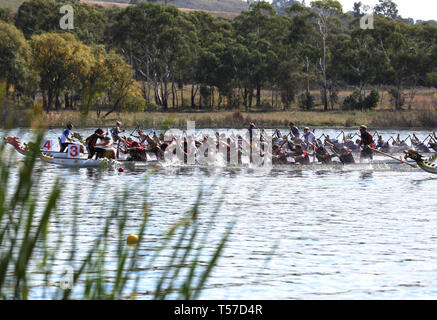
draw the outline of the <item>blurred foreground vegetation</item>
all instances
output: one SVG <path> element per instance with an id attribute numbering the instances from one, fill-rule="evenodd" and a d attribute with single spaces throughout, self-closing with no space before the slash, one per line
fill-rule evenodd
<path id="1" fill-rule="evenodd" d="M 44 170 L 37 165 L 38 150 L 31 151 L 19 165 L 7 153 L 3 142 L 0 148 L 0 299 L 128 299 L 143 298 L 164 299 L 169 298 L 198 299 L 230 235 L 232 224 L 226 228 L 220 241 L 211 247 L 206 245 L 209 231 L 220 206 L 200 224 L 198 217 L 202 214 L 198 208 L 203 198 L 200 191 L 195 205 L 184 216 L 162 235 L 162 241 L 153 245 L 153 248 L 146 248 L 147 229 L 150 213 L 147 203 L 147 190 L 138 195 L 145 201 L 138 204 L 138 208 L 131 208 L 127 203 L 131 196 L 126 188 L 121 194 L 116 194 L 100 208 L 101 218 L 97 226 L 83 225 L 78 224 L 81 215 L 86 213 L 79 210 L 78 188 L 74 189 L 75 199 L 70 207 L 59 208 L 58 203 L 65 189 L 65 179 L 56 178 L 49 194 L 39 194 L 39 184 Z M 94 227 L 101 230 L 92 234 L 89 248 L 84 248 L 83 239 L 79 239 L 79 232 Z M 138 235 L 140 241 L 134 246 L 127 246 L 125 239 L 130 233 Z M 158 273 L 156 280 L 145 289 L 141 281 Z M 140 217 L 132 230 L 132 210 L 140 211 Z M 41 144 L 44 133 L 40 132 L 35 141 L 37 145 Z M 61 230 L 61 219 L 71 231 Z M 42 206 L 39 197 L 45 197 Z M 69 267 L 60 271 L 59 266 Z M 96 178 L 96 190 L 100 187 Z M 199 228 L 207 230 L 199 233 Z M 140 284 L 143 291 L 139 292 Z"/>

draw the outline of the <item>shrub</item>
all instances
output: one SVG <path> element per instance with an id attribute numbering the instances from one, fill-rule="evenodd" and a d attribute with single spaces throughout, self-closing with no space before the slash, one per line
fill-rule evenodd
<path id="1" fill-rule="evenodd" d="M 152 102 L 148 102 L 150 103 L 146 103 L 146 105 L 144 109 L 144 111 L 157 111 L 161 108 L 158 105 Z"/>
<path id="2" fill-rule="evenodd" d="M 143 97 L 139 96 L 128 96 L 126 99 L 124 107 L 126 111 L 132 111 L 136 112 L 139 111 L 143 111 L 146 105 L 146 101 Z"/>
<path id="3" fill-rule="evenodd" d="M 343 102 L 342 109 L 347 110 L 354 110 L 361 109 L 361 107 L 359 101 L 360 92 L 358 88 L 356 88 L 351 95 L 345 98 Z"/>
<path id="4" fill-rule="evenodd" d="M 373 109 L 377 107 L 378 103 L 379 103 L 380 95 L 379 91 L 375 89 L 372 89 L 369 95 L 365 98 L 364 103 L 364 108 L 367 110 Z"/>
<path id="5" fill-rule="evenodd" d="M 299 107 L 303 110 L 311 110 L 313 107 L 315 98 L 308 92 L 304 93 L 302 93 L 299 97 Z"/>

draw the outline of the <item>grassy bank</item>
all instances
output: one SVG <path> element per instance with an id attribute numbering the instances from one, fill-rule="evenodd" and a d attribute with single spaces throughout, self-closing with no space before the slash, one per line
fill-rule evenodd
<path id="1" fill-rule="evenodd" d="M 64 127 L 68 122 L 72 122 L 78 127 L 105 127 L 112 126 L 116 120 L 122 121 L 124 127 L 134 127 L 138 125 L 142 128 L 166 129 L 171 128 L 186 128 L 186 120 L 196 121 L 196 128 L 246 128 L 250 122 L 256 123 L 258 127 L 273 128 L 287 127 L 289 122 L 292 121 L 299 125 L 331 127 L 351 127 L 364 124 L 377 128 L 407 128 L 414 127 L 433 128 L 437 127 L 437 108 L 428 108 L 421 110 L 396 111 L 380 110 L 367 112 L 351 111 L 331 111 L 327 112 L 317 111 L 303 111 L 251 112 L 232 111 L 220 112 L 134 112 L 114 113 L 103 119 L 97 117 L 95 113 L 89 113 L 86 117 L 77 111 L 43 112 L 38 114 L 44 124 L 49 127 Z M 14 127 L 30 127 L 33 123 L 32 119 L 36 114 L 30 110 L 18 110 L 14 109 L 7 111 L 2 124 L 4 126 L 8 117 L 10 119 L 9 124 Z"/>

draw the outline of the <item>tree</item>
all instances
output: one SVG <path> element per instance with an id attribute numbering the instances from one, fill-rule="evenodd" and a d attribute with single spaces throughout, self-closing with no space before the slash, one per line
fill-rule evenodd
<path id="1" fill-rule="evenodd" d="M 387 17 L 387 18 L 396 19 L 399 17 L 398 14 L 397 4 L 394 1 L 390 0 L 379 0 L 379 4 L 377 4 L 374 8 L 374 14 L 381 15 Z"/>
<path id="2" fill-rule="evenodd" d="M 261 106 L 261 90 L 264 85 L 269 79 L 269 73 L 273 73 L 272 67 L 277 57 L 270 39 L 273 35 L 272 31 L 275 13 L 275 11 L 269 3 L 262 1 L 250 5 L 251 11 L 243 12 L 234 20 L 234 27 L 238 43 L 239 43 L 248 49 L 241 52 L 247 55 L 240 65 L 242 69 L 236 74 L 240 81 L 240 88 L 244 88 L 243 97 L 246 109 L 250 109 L 252 105 L 253 94 L 253 90 L 256 89 L 256 105 Z"/>
<path id="3" fill-rule="evenodd" d="M 126 99 L 128 98 L 129 94 L 134 94 L 133 91 L 133 72 L 129 65 L 124 60 L 121 56 L 112 51 L 106 55 L 104 62 L 106 70 L 106 78 L 104 82 L 106 90 L 107 98 L 106 103 L 109 109 L 103 117 L 106 117 L 113 112 L 117 112 L 120 111 Z"/>
<path id="4" fill-rule="evenodd" d="M 319 62 L 322 74 L 323 82 L 323 94 L 324 110 L 327 111 L 328 109 L 328 96 L 327 92 L 328 88 L 327 79 L 327 68 L 328 50 L 327 41 L 330 31 L 330 19 L 338 15 L 342 14 L 342 5 L 338 1 L 332 0 L 321 0 L 317 1 L 313 1 L 311 4 L 312 8 L 316 10 L 318 29 L 322 42 L 322 56 Z"/>
<path id="5" fill-rule="evenodd" d="M 104 40 L 104 35 L 107 17 L 105 15 L 109 10 L 99 8 L 80 2 L 44 0 L 27 0 L 19 7 L 16 19 L 16 26 L 21 29 L 28 39 L 35 34 L 40 34 L 46 32 L 54 32 L 61 33 L 63 32 L 75 34 L 76 38 L 86 44 L 103 44 Z M 60 29 L 59 22 L 61 17 L 60 8 L 66 4 L 72 5 L 74 12 L 74 29 L 64 31 Z"/>
<path id="6" fill-rule="evenodd" d="M 14 26 L 10 24 L 0 21 L 0 42 L 0 78 L 5 85 L 5 92 L 7 93 L 10 86 L 12 86 L 21 93 L 30 93 L 33 91 L 34 87 L 31 80 L 35 80 L 29 62 L 30 58 L 30 48 L 21 31 Z"/>
<path id="7" fill-rule="evenodd" d="M 342 41 L 333 55 L 333 68 L 339 72 L 342 78 L 350 84 L 357 85 L 359 90 L 358 103 L 361 109 L 363 109 L 366 86 L 374 81 L 379 71 L 381 71 L 385 66 L 380 62 L 385 60 L 381 52 L 374 50 L 378 45 L 375 40 L 371 35 L 371 31 L 358 28 L 353 31 L 352 32 L 350 40 Z"/>
<path id="8" fill-rule="evenodd" d="M 29 39 L 34 34 L 38 34 L 51 31 L 60 31 L 59 26 L 59 21 L 60 17 L 59 12 L 59 5 L 53 0 L 27 0 L 19 7 L 16 18 L 16 26 L 21 29 L 27 39 Z"/>
<path id="9" fill-rule="evenodd" d="M 11 8 L 7 8 L 9 7 L 5 8 L 0 8 L 0 20 L 5 22 L 10 23 L 12 24 L 14 21 L 14 17 L 15 15 Z"/>
<path id="10" fill-rule="evenodd" d="M 47 111 L 51 109 L 54 103 L 56 109 L 60 109 L 61 103 L 60 98 L 64 90 L 73 86 L 80 87 L 81 72 L 86 74 L 89 71 L 90 63 L 89 57 L 91 56 L 90 48 L 77 41 L 74 35 L 66 33 L 60 34 L 48 33 L 46 34 L 32 36 L 31 42 L 32 52 L 35 70 L 38 72 L 41 80 L 40 87 L 43 92 L 43 104 Z"/>
<path id="11" fill-rule="evenodd" d="M 425 60 L 427 61 L 426 56 L 430 54 L 425 52 L 432 50 L 432 45 L 426 45 L 424 41 L 422 45 L 418 40 L 416 29 L 403 22 L 381 17 L 375 21 L 376 25 L 374 32 L 371 33 L 374 38 L 377 45 L 376 49 L 380 52 L 384 59 L 385 68 L 380 73 L 379 81 L 386 79 L 395 87 L 394 105 L 396 110 L 400 110 L 403 104 L 402 91 L 405 86 L 410 87 L 415 87 L 418 81 L 423 75 L 425 71 L 421 69 L 426 68 Z"/>
<path id="12" fill-rule="evenodd" d="M 316 79 L 315 71 L 318 58 L 317 41 L 318 43 L 316 26 L 312 22 L 316 15 L 308 8 L 300 4 L 296 3 L 294 5 L 286 9 L 287 13 L 291 18 L 291 22 L 288 37 L 289 52 L 300 59 L 300 63 L 296 63 L 302 71 L 299 83 L 304 84 L 305 90 L 305 94 L 301 95 L 300 102 L 306 109 L 310 109 L 312 107 L 314 99 L 310 92 L 310 84 Z"/>
<path id="13" fill-rule="evenodd" d="M 362 3 L 361 1 L 359 2 L 355 2 L 353 6 L 353 16 L 356 18 L 362 17 Z"/>
<path id="14" fill-rule="evenodd" d="M 115 18 L 115 23 L 111 29 L 112 40 L 117 46 L 137 72 L 137 76 L 147 83 L 147 87 L 142 93 L 149 103 L 152 84 L 153 85 L 156 104 L 168 108 L 169 84 L 177 79 L 182 64 L 189 61 L 185 58 L 195 50 L 197 38 L 193 24 L 189 21 L 187 15 L 176 8 L 171 6 L 158 5 L 144 2 L 121 10 Z"/>

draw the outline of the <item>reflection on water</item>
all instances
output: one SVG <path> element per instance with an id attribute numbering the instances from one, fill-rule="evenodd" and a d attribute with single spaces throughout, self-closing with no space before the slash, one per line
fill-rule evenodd
<path id="1" fill-rule="evenodd" d="M 212 245 L 219 240 L 228 222 L 237 219 L 231 238 L 201 297 L 205 299 L 369 299 L 437 298 L 437 251 L 436 178 L 418 170 L 333 170 L 308 171 L 283 168 L 264 169 L 228 168 L 164 167 L 152 174 L 152 168 L 126 169 L 124 173 L 108 170 L 100 174 L 97 169 L 70 169 L 38 164 L 43 171 L 40 189 L 41 202 L 47 195 L 56 176 L 64 178 L 62 197 L 59 205 L 62 213 L 58 227 L 68 239 L 71 228 L 62 222 L 69 220 L 76 187 L 79 186 L 80 210 L 81 214 L 79 218 L 81 251 L 85 252 L 108 209 L 104 204 L 127 188 L 132 196 L 129 203 L 131 218 L 128 222 L 132 227 L 139 223 L 146 177 L 150 175 L 147 190 L 151 215 L 147 232 L 147 248 L 161 239 L 164 231 L 179 219 L 195 202 L 199 188 L 203 188 L 205 199 L 200 212 L 213 212 L 219 200 L 224 199 L 221 209 L 209 236 Z M 154 277 L 141 278 L 138 298 L 149 299 Z M 108 264 L 116 255 L 108 252 Z M 70 248 L 65 241 L 65 253 Z M 148 252 L 141 252 L 140 256 L 146 256 Z M 162 265 L 157 261 L 157 270 Z"/>

